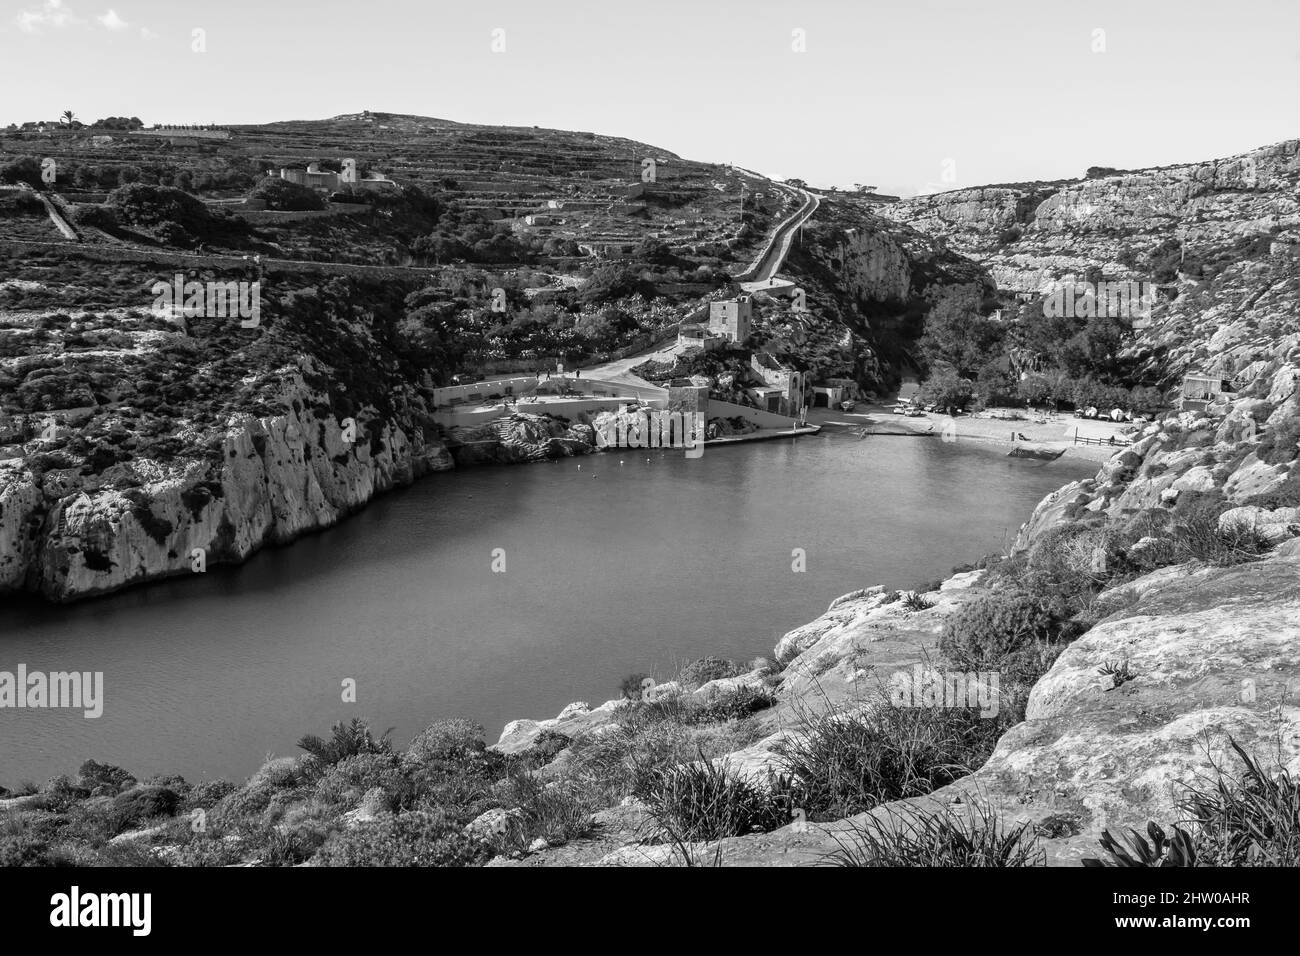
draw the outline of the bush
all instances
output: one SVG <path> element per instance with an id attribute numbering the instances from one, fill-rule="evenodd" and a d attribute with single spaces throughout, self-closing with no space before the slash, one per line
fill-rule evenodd
<path id="1" fill-rule="evenodd" d="M 111 814 L 117 829 L 122 830 L 135 828 L 143 822 L 158 817 L 174 815 L 180 803 L 180 796 L 174 791 L 163 787 L 149 786 L 139 786 L 121 793 L 113 800 Z"/>
<path id="2" fill-rule="evenodd" d="M 328 804 L 353 804 L 359 800 L 369 791 L 377 787 L 382 789 L 386 794 L 395 795 L 405 790 L 405 778 L 402 772 L 400 756 L 392 753 L 365 753 L 347 757 L 330 767 L 315 784 L 315 795 Z"/>
<path id="3" fill-rule="evenodd" d="M 546 784 L 526 772 L 510 775 L 505 785 L 503 803 L 520 812 L 508 815 L 505 832 L 494 842 L 500 852 L 525 852 L 535 839 L 541 838 L 553 847 L 586 835 L 593 829 L 591 814 L 598 808 L 595 799 L 589 791 L 570 781 Z"/>
<path id="4" fill-rule="evenodd" d="M 640 700 L 645 680 L 650 680 L 649 675 L 641 673 L 634 673 L 625 677 L 620 683 L 619 688 L 622 698 L 633 700 Z"/>
<path id="5" fill-rule="evenodd" d="M 1284 420 L 1266 430 L 1261 438 L 1257 453 L 1262 460 L 1271 465 L 1284 464 L 1295 460 L 1300 454 L 1300 417 Z"/>
<path id="6" fill-rule="evenodd" d="M 482 844 L 462 834 L 442 813 L 417 811 L 358 825 L 353 829 L 337 833 L 325 843 L 315 857 L 315 862 L 324 866 L 351 867 L 370 867 L 374 866 L 435 867 L 476 866 L 486 861 L 489 852 Z"/>
<path id="7" fill-rule="evenodd" d="M 655 770 L 646 776 L 636 791 L 663 838 L 676 844 L 714 840 L 756 832 L 767 832 L 792 822 L 794 807 L 786 780 L 773 778 L 770 789 L 755 784 L 722 762 L 716 765 L 704 758 L 701 752 L 699 762 Z"/>
<path id="8" fill-rule="evenodd" d="M 744 718 L 776 705 L 776 696 L 767 689 L 748 686 L 740 686 L 728 692 L 716 695 L 702 704 L 690 709 L 685 715 L 687 723 L 713 723 Z"/>
<path id="9" fill-rule="evenodd" d="M 790 776 L 796 805 L 804 809 L 809 820 L 835 820 L 868 810 L 886 802 L 924 794 L 968 774 L 986 761 L 1001 732 L 1016 716 L 1005 711 L 996 719 L 981 719 L 975 710 L 880 705 L 863 714 L 833 713 L 816 718 L 807 730 L 780 743 L 777 749 L 783 772 Z"/>
<path id="10" fill-rule="evenodd" d="M 984 805 L 967 804 L 964 814 L 945 807 L 933 812 L 916 808 L 886 809 L 881 816 L 851 824 L 848 837 L 835 837 L 840 848 L 826 859 L 832 865 L 850 867 L 1020 867 L 1045 865 L 1045 853 L 1027 822 L 1008 829 L 995 809 Z"/>
<path id="11" fill-rule="evenodd" d="M 556 756 L 571 745 L 572 739 L 567 735 L 551 730 L 544 730 L 535 737 L 531 746 L 518 756 L 523 765 L 531 769 L 535 769 L 545 766 L 554 760 Z"/>
<path id="12" fill-rule="evenodd" d="M 1061 630 L 1057 618 L 1045 608 L 1039 597 L 1017 588 L 999 588 L 966 605 L 945 621 L 940 640 L 940 651 L 959 670 L 1000 671 L 1004 680 L 1031 680 L 1042 672 L 1045 659 L 1054 656 L 1051 648 Z"/>
<path id="13" fill-rule="evenodd" d="M 615 804 L 638 789 L 649 774 L 659 769 L 691 759 L 692 752 L 686 728 L 677 721 L 647 718 L 639 713 L 625 717 L 611 729 L 600 734 L 580 736 L 573 741 L 568 767 L 571 777 L 598 795 L 606 805 Z"/>
<path id="14" fill-rule="evenodd" d="M 456 760 L 485 749 L 485 730 L 481 725 L 465 719 L 451 718 L 436 721 L 413 739 L 404 754 L 404 761 L 408 763 L 422 763 L 435 760 Z"/>
<path id="15" fill-rule="evenodd" d="M 203 235 L 211 225 L 212 218 L 204 203 L 180 189 L 136 183 L 120 187 L 109 194 L 107 204 L 117 219 L 128 224 L 154 228 L 170 225 L 196 235 Z"/>
<path id="16" fill-rule="evenodd" d="M 300 184 L 276 177 L 265 177 L 257 182 L 248 195 L 248 199 L 259 199 L 265 201 L 267 209 L 281 211 L 303 211 L 320 210 L 325 207 L 325 203 L 312 189 Z"/>
<path id="17" fill-rule="evenodd" d="M 711 681 L 733 677 L 746 673 L 746 667 L 734 661 L 711 656 L 699 659 L 685 666 L 681 671 L 678 679 L 683 687 L 697 688 Z"/>
<path id="18" fill-rule="evenodd" d="M 1181 512 L 1176 518 L 1171 537 L 1174 553 L 1179 562 L 1197 560 L 1220 567 L 1230 566 L 1255 560 L 1272 548 L 1272 543 L 1254 528 L 1240 523 L 1221 529 L 1218 520 L 1227 507 L 1227 503 L 1212 499 L 1192 500 L 1184 509 L 1179 501 Z"/>
<path id="19" fill-rule="evenodd" d="M 28 832 L 10 835 L 0 835 L 0 867 L 6 868 L 15 867 L 55 866 L 50 847 L 42 839 Z"/>
<path id="20" fill-rule="evenodd" d="M 122 768 L 89 760 L 82 764 L 79 770 L 79 784 L 90 791 L 90 796 L 114 796 L 136 784 L 136 778 Z"/>
<path id="21" fill-rule="evenodd" d="M 232 782 L 224 780 L 215 780 L 213 781 L 206 781 L 196 784 L 187 795 L 186 804 L 189 809 L 197 808 L 208 809 L 239 788 Z"/>
<path id="22" fill-rule="evenodd" d="M 241 862 L 245 849 L 240 841 L 224 839 L 214 835 L 197 835 L 187 843 L 180 847 L 174 861 L 177 866 L 192 867 L 219 867 L 228 866 Z"/>

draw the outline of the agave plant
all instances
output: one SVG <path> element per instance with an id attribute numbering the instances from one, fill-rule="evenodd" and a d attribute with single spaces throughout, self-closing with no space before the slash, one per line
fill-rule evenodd
<path id="1" fill-rule="evenodd" d="M 1102 847 L 1109 855 L 1109 860 L 1086 858 L 1081 861 L 1085 867 L 1103 867 L 1108 866 L 1128 868 L 1173 867 L 1196 867 L 1196 849 L 1189 834 L 1176 826 L 1172 827 L 1173 834 L 1170 838 L 1161 827 L 1153 821 L 1149 821 L 1147 827 L 1150 844 L 1134 829 L 1130 828 L 1124 844 L 1108 829 L 1104 831 L 1099 841 Z"/>

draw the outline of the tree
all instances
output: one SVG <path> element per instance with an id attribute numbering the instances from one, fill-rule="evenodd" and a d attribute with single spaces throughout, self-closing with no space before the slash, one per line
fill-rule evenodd
<path id="1" fill-rule="evenodd" d="M 258 182 L 248 194 L 248 198 L 264 200 L 268 209 L 286 211 L 296 211 L 319 210 L 324 208 L 324 202 L 314 191 L 307 187 L 278 177 L 265 177 Z"/>
<path id="2" fill-rule="evenodd" d="M 925 330 L 920 341 L 920 347 L 927 364 L 932 368 L 942 365 L 952 366 L 963 378 L 974 378 L 981 366 L 1000 353 L 1006 332 L 1004 325 L 982 316 L 983 290 L 974 284 L 943 288 L 932 299 L 932 306 L 925 320 Z"/>
<path id="3" fill-rule="evenodd" d="M 14 184 L 25 183 L 35 189 L 42 188 L 40 160 L 34 156 L 27 155 L 19 157 L 0 166 L 0 182 Z"/>
<path id="4" fill-rule="evenodd" d="M 71 127 L 76 120 L 75 116 L 72 110 L 65 110 L 61 115 L 59 119 L 60 124 L 65 124 Z"/>
<path id="5" fill-rule="evenodd" d="M 955 368 L 947 364 L 941 364 L 932 368 L 930 376 L 922 385 L 919 393 L 922 401 L 927 404 L 931 404 L 948 414 L 966 409 L 973 399 L 975 394 L 973 382 L 968 378 L 963 377 Z"/>

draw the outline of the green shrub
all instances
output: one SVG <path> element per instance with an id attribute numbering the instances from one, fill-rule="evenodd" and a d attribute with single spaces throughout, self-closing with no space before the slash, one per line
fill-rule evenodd
<path id="1" fill-rule="evenodd" d="M 357 754 L 346 758 L 328 768 L 315 785 L 315 796 L 328 804 L 354 804 L 376 786 L 391 795 L 398 795 L 407 789 L 407 779 L 402 770 L 402 761 L 399 755 L 389 752 Z"/>
<path id="2" fill-rule="evenodd" d="M 353 867 L 385 866 L 390 867 L 449 867 L 478 865 L 486 861 L 488 850 L 480 843 L 462 834 L 443 813 L 416 811 L 362 824 L 332 836 L 315 856 L 315 861 L 322 866 Z"/>
<path id="3" fill-rule="evenodd" d="M 1219 523 L 1220 516 L 1228 507 L 1227 503 L 1219 500 L 1206 499 L 1193 501 L 1176 516 L 1171 538 L 1175 555 L 1179 561 L 1197 560 L 1217 566 L 1230 566 L 1255 560 L 1272 548 L 1272 543 L 1254 528 L 1240 523 L 1221 529 Z"/>
<path id="4" fill-rule="evenodd" d="M 755 688 L 748 685 L 743 685 L 734 689 L 717 695 L 687 711 L 687 723 L 711 723 L 744 718 L 774 706 L 777 701 L 776 696 L 766 688 Z"/>
<path id="5" fill-rule="evenodd" d="M 1045 865 L 1045 853 L 1027 822 L 1008 828 L 994 808 L 968 803 L 963 813 L 944 806 L 937 810 L 887 808 L 880 816 L 867 818 L 864 822 L 851 824 L 847 836 L 836 836 L 839 848 L 825 860 L 832 865 L 850 867 L 1020 867 Z"/>
<path id="6" fill-rule="evenodd" d="M 265 200 L 268 210 L 295 211 L 322 210 L 325 205 L 322 199 L 309 187 L 276 177 L 266 177 L 259 180 L 249 194 L 247 198 Z"/>
<path id="7" fill-rule="evenodd" d="M 591 816 L 598 807 L 594 796 L 587 790 L 572 781 L 545 783 L 527 773 L 511 774 L 505 783 L 502 798 L 504 804 L 520 812 L 508 815 L 505 831 L 494 843 L 499 852 L 524 852 L 538 838 L 544 839 L 550 846 L 557 846 L 590 833 L 593 827 Z"/>
<path id="8" fill-rule="evenodd" d="M 810 820 L 838 820 L 894 800 L 922 795 L 972 772 L 986 761 L 1002 731 L 1018 716 L 1004 708 L 996 719 L 982 719 L 976 710 L 961 708 L 899 707 L 880 705 L 868 711 L 854 714 L 831 713 L 813 719 L 807 729 L 779 743 L 777 750 L 783 774 L 789 775 L 794 798 Z"/>
<path id="9" fill-rule="evenodd" d="M 158 817 L 174 815 L 180 803 L 180 796 L 168 788 L 148 786 L 139 786 L 115 796 L 112 806 L 112 813 L 119 831 L 134 828 L 146 821 Z"/>
<path id="10" fill-rule="evenodd" d="M 1265 462 L 1272 465 L 1283 464 L 1296 460 L 1300 453 L 1300 417 L 1287 419 L 1267 428 L 1262 435 L 1256 454 Z"/>
<path id="11" fill-rule="evenodd" d="M 641 673 L 633 673 L 624 677 L 619 686 L 621 697 L 630 700 L 640 700 L 645 680 L 650 680 L 649 675 Z"/>
<path id="12" fill-rule="evenodd" d="M 555 759 L 558 754 L 568 748 L 573 740 L 567 735 L 551 730 L 543 730 L 534 739 L 530 747 L 519 755 L 519 759 L 523 766 L 532 769 L 536 769 L 545 766 Z"/>
<path id="13" fill-rule="evenodd" d="M 678 680 L 683 687 L 697 688 L 711 681 L 738 676 L 747 672 L 747 668 L 734 661 L 716 657 L 704 657 L 687 665 L 681 670 Z"/>
<path id="14" fill-rule="evenodd" d="M 1029 680 L 1037 677 L 1061 631 L 1059 620 L 1046 609 L 1038 596 L 1016 588 L 999 588 L 984 595 L 963 607 L 945 621 L 940 640 L 940 651 L 959 670 L 1000 671 L 1004 680 Z"/>
<path id="15" fill-rule="evenodd" d="M 221 800 L 238 789 L 234 783 L 226 780 L 205 781 L 195 785 L 188 793 L 186 799 L 186 806 L 191 809 L 196 808 L 208 809 L 215 805 Z"/>
<path id="16" fill-rule="evenodd" d="M 792 822 L 794 806 L 786 780 L 774 778 L 769 789 L 754 783 L 721 761 L 716 764 L 700 756 L 699 762 L 657 769 L 648 774 L 639 784 L 636 794 L 644 803 L 662 838 L 677 843 L 706 841 L 775 829 Z"/>
<path id="17" fill-rule="evenodd" d="M 192 867 L 216 867 L 229 866 L 240 862 L 244 855 L 242 842 L 235 840 L 228 840 L 219 835 L 211 834 L 197 835 L 178 849 L 174 862 L 177 866 Z"/>
<path id="18" fill-rule="evenodd" d="M 89 790 L 91 796 L 113 796 L 136 785 L 136 778 L 122 768 L 106 764 L 101 764 L 93 760 L 88 760 L 81 765 L 78 775 L 78 785 Z"/>
<path id="19" fill-rule="evenodd" d="M 422 763 L 434 760 L 454 760 L 463 758 L 468 754 L 480 752 L 485 748 L 485 728 L 471 721 L 459 718 L 437 720 L 413 739 L 404 754 L 404 760 L 409 763 Z"/>
<path id="20" fill-rule="evenodd" d="M 50 866 L 55 865 L 50 848 L 43 839 L 31 834 L 21 833 L 10 835 L 0 835 L 0 868 Z"/>
<path id="21" fill-rule="evenodd" d="M 689 732 L 681 723 L 673 720 L 651 719 L 639 714 L 628 714 L 611 728 L 599 734 L 581 735 L 573 741 L 568 767 L 571 777 L 599 796 L 605 805 L 615 804 L 635 791 L 649 774 L 659 769 L 691 759 L 692 753 Z"/>

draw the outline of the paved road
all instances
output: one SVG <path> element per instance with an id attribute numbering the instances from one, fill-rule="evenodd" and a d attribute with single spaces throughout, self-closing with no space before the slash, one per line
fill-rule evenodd
<path id="1" fill-rule="evenodd" d="M 805 190 L 788 185 L 765 180 L 769 185 L 801 198 L 802 202 L 798 209 L 776 228 L 764 253 L 751 268 L 737 277 L 747 282 L 761 282 L 765 284 L 774 277 L 783 264 L 799 228 L 813 215 L 820 204 L 820 198 Z M 747 170 L 738 170 L 756 178 L 762 178 Z"/>

